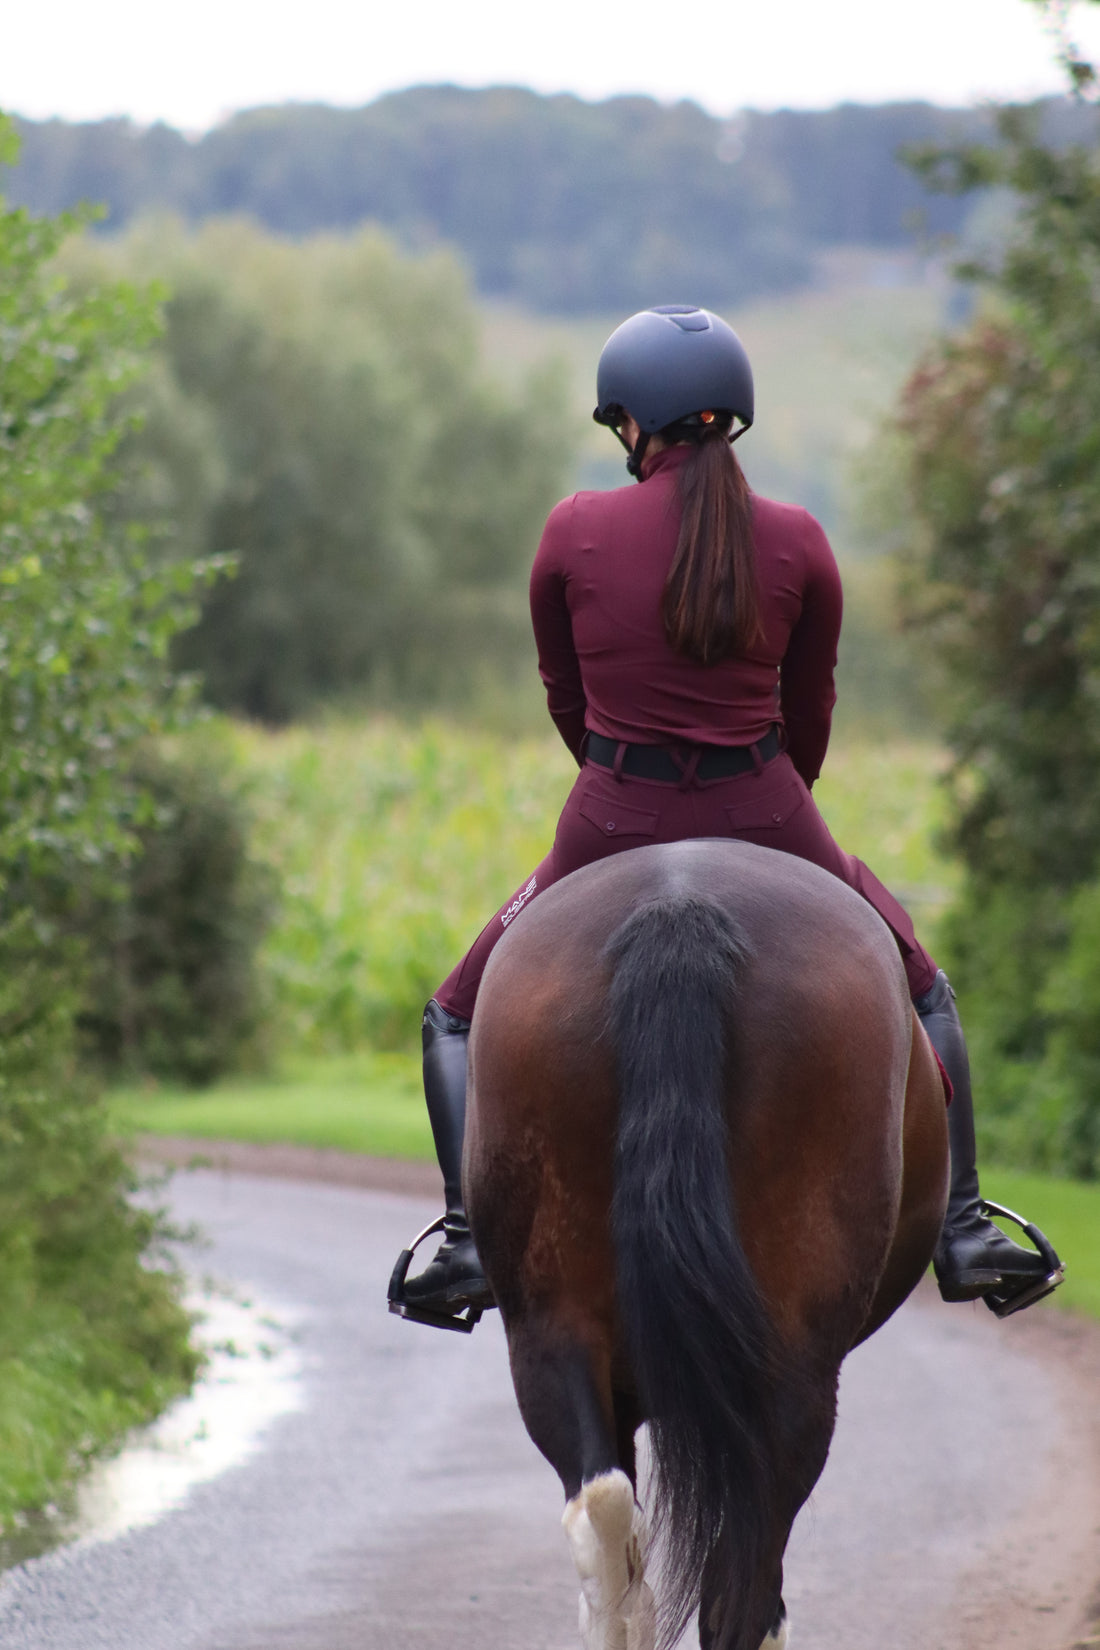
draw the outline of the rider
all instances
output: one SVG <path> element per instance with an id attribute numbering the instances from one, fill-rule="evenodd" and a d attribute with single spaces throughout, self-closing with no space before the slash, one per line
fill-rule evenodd
<path id="1" fill-rule="evenodd" d="M 461 1178 L 468 1034 L 482 971 L 499 936 L 546 887 L 582 864 L 643 843 L 718 835 L 754 842 L 811 860 L 847 882 L 881 914 L 897 941 L 914 1005 L 952 1083 L 950 1200 L 933 1265 L 944 1300 L 989 1296 L 1016 1309 L 1048 1294 L 1060 1279 L 1054 1257 L 1016 1246 L 988 1219 L 979 1192 L 967 1053 L 951 985 L 917 940 L 909 916 L 862 862 L 838 849 L 810 795 L 828 743 L 842 603 L 838 570 L 822 528 L 806 511 L 752 494 L 731 446 L 753 421 L 753 377 L 743 345 L 727 323 L 703 309 L 669 304 L 635 314 L 612 333 L 599 360 L 595 419 L 613 430 L 628 452 L 627 469 L 641 486 L 576 494 L 556 505 L 547 522 L 530 578 L 532 618 L 550 714 L 581 770 L 562 813 L 551 853 L 502 908 L 428 1004 L 423 1019 L 424 1087 L 446 1193 L 445 1239 L 429 1266 L 404 1284 L 404 1302 L 432 1315 L 492 1304 L 463 1209 Z"/>

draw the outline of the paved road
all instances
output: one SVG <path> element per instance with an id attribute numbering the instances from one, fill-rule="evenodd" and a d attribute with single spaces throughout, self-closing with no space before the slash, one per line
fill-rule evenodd
<path id="1" fill-rule="evenodd" d="M 500 1324 L 491 1314 L 472 1337 L 449 1336 L 390 1318 L 381 1305 L 394 1252 L 434 1208 L 415 1198 L 203 1172 L 177 1177 L 172 1197 L 179 1216 L 201 1222 L 213 1241 L 202 1266 L 246 1288 L 294 1325 L 301 1371 L 301 1406 L 271 1421 L 251 1458 L 192 1490 L 184 1504 L 152 1525 L 99 1544 L 65 1548 L 0 1578 L 0 1645 L 6 1650 L 440 1650 L 576 1650 L 576 1585 L 561 1533 L 559 1485 L 526 1438 L 514 1409 Z M 846 1367 L 838 1437 L 827 1473 L 792 1540 L 787 1592 L 800 1650 L 979 1650 L 992 1644 L 1049 1650 L 1071 1643 L 1072 1578 L 1088 1546 L 1053 1564 L 1074 1496 L 1076 1525 L 1100 1515 L 1089 1501 L 1093 1464 L 1073 1435 L 1073 1396 L 1048 1358 L 1037 1358 L 983 1312 L 923 1304 L 904 1312 Z M 1007 1586 L 1010 1610 L 991 1637 Z"/>

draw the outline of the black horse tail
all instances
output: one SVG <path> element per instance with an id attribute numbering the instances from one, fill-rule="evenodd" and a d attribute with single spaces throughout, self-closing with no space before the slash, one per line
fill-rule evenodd
<path id="1" fill-rule="evenodd" d="M 656 1524 L 663 1543 L 662 1645 L 674 1644 L 699 1602 L 703 1577 L 713 1578 L 707 1594 L 731 1601 L 713 1626 L 713 1650 L 757 1650 L 762 1634 L 750 1625 L 769 1602 L 760 1589 L 775 1586 L 764 1549 L 777 1497 L 773 1410 L 777 1340 L 741 1245 L 731 1187 L 725 1093 L 736 1058 L 734 1027 L 739 978 L 750 949 L 733 919 L 715 903 L 700 897 L 670 895 L 649 901 L 626 918 L 607 944 L 614 971 L 608 1005 L 621 1094 L 612 1215 L 620 1315 L 649 1429 L 656 1480 Z"/>

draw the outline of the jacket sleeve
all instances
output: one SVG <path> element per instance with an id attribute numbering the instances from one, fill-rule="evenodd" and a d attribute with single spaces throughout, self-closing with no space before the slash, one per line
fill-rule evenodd
<path id="1" fill-rule="evenodd" d="M 583 763 L 582 746 L 586 730 L 586 701 L 573 636 L 571 616 L 567 601 L 568 567 L 567 554 L 570 541 L 570 527 L 575 500 L 571 498 L 561 501 L 549 515 L 535 559 L 530 580 L 530 605 L 541 678 L 546 689 L 549 712 L 563 740 L 580 767 Z"/>
<path id="2" fill-rule="evenodd" d="M 824 531 L 813 518 L 807 515 L 801 615 L 791 634 L 780 672 L 780 704 L 787 735 L 787 749 L 797 772 L 809 787 L 817 779 L 826 753 L 836 695 L 834 677 L 842 615 L 842 594 L 839 570 Z"/>

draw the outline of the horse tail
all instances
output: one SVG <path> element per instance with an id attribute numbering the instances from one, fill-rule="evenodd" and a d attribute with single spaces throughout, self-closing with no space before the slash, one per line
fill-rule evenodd
<path id="1" fill-rule="evenodd" d="M 664 1545 L 662 1644 L 673 1644 L 698 1606 L 703 1575 L 722 1578 L 719 1592 L 737 1604 L 715 1625 L 714 1650 L 743 1650 L 747 1629 L 737 1622 L 757 1616 L 768 1580 L 765 1545 L 778 1495 L 772 1415 L 777 1360 L 776 1337 L 741 1245 L 730 1179 L 726 1098 L 736 1053 L 734 1023 L 740 973 L 750 948 L 734 920 L 714 902 L 701 897 L 671 895 L 653 899 L 632 912 L 609 940 L 606 954 L 613 968 L 608 1010 L 619 1079 L 620 1105 L 612 1213 L 619 1312 L 650 1434 L 656 1481 L 656 1523 Z"/>

